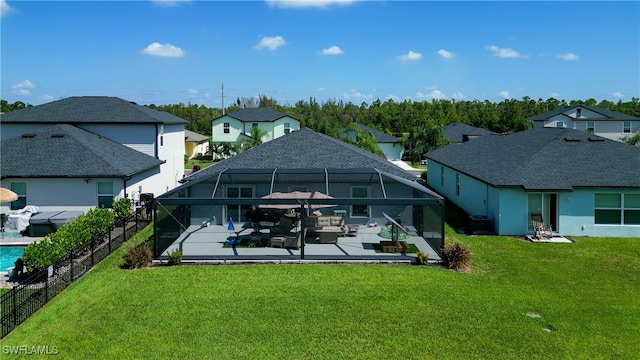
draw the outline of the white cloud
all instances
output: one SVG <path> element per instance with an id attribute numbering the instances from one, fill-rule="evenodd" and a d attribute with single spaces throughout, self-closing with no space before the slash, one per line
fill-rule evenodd
<path id="1" fill-rule="evenodd" d="M 167 57 L 183 57 L 185 54 L 183 50 L 173 45 L 169 44 L 161 44 L 157 42 L 154 42 L 141 51 L 144 54 L 156 56 Z"/>
<path id="2" fill-rule="evenodd" d="M 412 51 L 410 51 L 406 54 L 397 56 L 398 59 L 404 61 L 408 61 L 419 60 L 422 58 L 422 54 Z"/>
<path id="3" fill-rule="evenodd" d="M 267 0 L 266 2 L 269 7 L 280 8 L 311 8 L 309 7 L 321 8 L 323 9 L 334 5 L 341 6 L 347 6 L 361 0 Z"/>
<path id="4" fill-rule="evenodd" d="M 463 99 L 467 97 L 461 92 L 456 92 L 452 94 L 451 97 L 457 99 Z"/>
<path id="5" fill-rule="evenodd" d="M 508 91 L 502 91 L 499 93 L 499 97 L 500 96 L 505 99 L 509 99 L 510 97 L 510 95 Z"/>
<path id="6" fill-rule="evenodd" d="M 496 56 L 500 58 L 527 58 L 530 56 L 525 54 L 521 54 L 517 51 L 509 48 L 500 48 L 496 46 L 492 45 L 490 46 L 485 46 L 484 48 L 489 51 L 493 53 L 495 57 Z"/>
<path id="7" fill-rule="evenodd" d="M 434 90 L 427 94 L 423 94 L 422 92 L 418 92 L 416 96 L 419 98 L 441 99 L 446 99 L 447 97 L 446 95 L 439 90 L 437 89 Z"/>
<path id="8" fill-rule="evenodd" d="M 163 7 L 176 7 L 186 3 L 188 3 L 192 0 L 152 0 L 152 3 L 158 6 Z"/>
<path id="9" fill-rule="evenodd" d="M 8 15 L 13 12 L 13 13 L 17 13 L 19 11 L 18 10 L 8 5 L 9 4 L 5 1 L 7 0 L 0 0 L 0 17 L 4 17 Z"/>
<path id="10" fill-rule="evenodd" d="M 557 93 L 558 92 L 553 92 L 552 94 L 551 92 L 551 97 L 555 99 L 559 98 L 560 96 L 561 98 L 561 94 Z"/>
<path id="11" fill-rule="evenodd" d="M 388 100 L 399 101 L 400 99 L 401 98 L 397 96 L 392 94 L 388 94 L 390 95 L 387 95 L 386 99 Z"/>
<path id="12" fill-rule="evenodd" d="M 578 60 L 579 58 L 576 54 L 570 53 L 566 53 L 564 54 L 560 54 L 556 56 L 558 58 L 564 60 L 570 61 L 574 60 Z"/>
<path id="13" fill-rule="evenodd" d="M 51 101 L 55 98 L 53 96 L 46 94 L 42 96 L 42 99 L 46 101 Z"/>
<path id="14" fill-rule="evenodd" d="M 315 89 L 317 90 L 316 91 L 322 92 L 326 90 L 325 89 L 324 87 L 319 87 Z"/>
<path id="15" fill-rule="evenodd" d="M 437 55 L 438 54 L 444 58 L 447 59 L 453 58 L 454 56 L 454 54 L 446 50 L 442 49 L 441 49 L 437 51 Z"/>
<path id="16" fill-rule="evenodd" d="M 322 52 L 323 55 L 339 55 L 344 53 L 344 51 L 339 47 L 334 45 L 328 48 L 323 49 Z"/>
<path id="17" fill-rule="evenodd" d="M 263 37 L 258 44 L 253 47 L 259 50 L 266 48 L 273 51 L 274 50 L 281 46 L 285 45 L 286 43 L 282 36 L 277 36 L 273 37 Z"/>
<path id="18" fill-rule="evenodd" d="M 194 89 L 189 89 L 188 92 L 190 95 L 197 95 L 199 93 L 198 90 Z"/>
<path id="19" fill-rule="evenodd" d="M 11 85 L 12 93 L 15 95 L 26 96 L 31 94 L 31 91 L 28 89 L 32 89 L 36 87 L 35 86 L 30 80 L 25 80 L 21 82 L 13 85 Z"/>
<path id="20" fill-rule="evenodd" d="M 616 92 L 612 94 L 614 98 L 615 97 L 618 98 L 622 98 L 626 96 L 624 95 L 623 94 L 619 92 Z"/>
<path id="21" fill-rule="evenodd" d="M 367 95 L 353 89 L 348 92 L 343 93 L 343 97 L 347 99 L 371 99 L 374 97 L 370 94 Z"/>

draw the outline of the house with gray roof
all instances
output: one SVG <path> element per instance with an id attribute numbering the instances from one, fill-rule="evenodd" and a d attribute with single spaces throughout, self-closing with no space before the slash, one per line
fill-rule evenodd
<path id="1" fill-rule="evenodd" d="M 420 243 L 428 244 L 433 256 L 439 255 L 444 244 L 444 203 L 442 197 L 425 187 L 419 178 L 377 155 L 316 131 L 304 127 L 299 130 L 257 146 L 205 168 L 183 179 L 183 185 L 156 198 L 154 203 L 161 219 L 156 229 L 156 256 L 160 256 L 169 247 L 196 237 L 198 231 L 205 232 L 213 231 L 208 227 L 224 227 L 223 232 L 235 221 L 235 229 L 241 229 L 247 220 L 244 215 L 251 210 L 289 204 L 293 210 L 303 207 L 321 212 L 323 216 L 337 216 L 343 225 L 366 228 L 368 224 L 382 225 L 388 224 L 385 213 L 408 227 Z M 266 199 L 273 193 L 316 192 L 332 197 L 328 199 L 311 198 L 282 200 Z M 341 251 L 331 246 L 322 248 L 332 252 L 331 259 L 355 254 L 348 248 L 354 244 L 343 247 Z M 212 260 L 211 250 L 204 249 L 205 253 L 191 253 L 191 260 Z M 281 252 L 279 259 L 305 257 L 302 248 L 300 253 Z M 373 234 L 370 241 L 378 243 L 380 229 L 371 229 Z M 357 251 L 374 246 L 360 243 Z M 221 253 L 215 253 L 215 260 L 226 259 Z M 201 224 L 206 224 L 207 229 L 201 230 Z"/>
<path id="2" fill-rule="evenodd" d="M 535 127 L 550 127 L 574 129 L 583 131 L 610 139 L 618 141 L 626 137 L 630 137 L 640 130 L 640 118 L 622 113 L 595 107 L 580 105 L 576 105 L 554 110 L 529 118 L 535 125 Z"/>
<path id="3" fill-rule="evenodd" d="M 285 135 L 300 129 L 301 124 L 299 120 L 285 114 L 272 108 L 249 108 L 226 114 L 213 120 L 212 123 L 212 139 L 213 143 L 218 144 L 226 143 L 237 145 L 251 137 L 251 128 L 256 127 L 263 131 L 262 142 L 267 142 Z"/>
<path id="4" fill-rule="evenodd" d="M 496 133 L 482 128 L 476 127 L 462 123 L 454 123 L 443 126 L 442 130 L 444 135 L 450 143 L 462 143 L 481 136 L 494 135 L 500 135 Z"/>
<path id="5" fill-rule="evenodd" d="M 429 162 L 427 182 L 432 189 L 463 209 L 470 215 L 487 217 L 492 223 L 493 231 L 500 235 L 523 235 L 532 233 L 531 214 L 542 214 L 544 221 L 557 234 L 569 236 L 640 237 L 640 150 L 636 147 L 577 130 L 562 128 L 540 127 L 504 136 L 485 136 L 460 144 L 451 144 L 428 153 L 427 157 Z"/>
<path id="6" fill-rule="evenodd" d="M 397 160 L 401 159 L 404 151 L 404 147 L 400 138 L 386 133 L 362 124 L 358 123 L 356 125 L 359 130 L 371 134 L 375 141 L 387 160 Z M 351 141 L 356 142 L 357 135 L 351 130 L 347 129 L 345 132 L 347 136 Z"/>
<path id="7" fill-rule="evenodd" d="M 161 194 L 177 186 L 184 173 L 185 137 L 184 128 L 186 121 L 169 113 L 155 110 L 138 104 L 115 97 L 95 96 L 77 96 L 63 99 L 3 114 L 0 123 L 0 138 L 3 142 L 9 139 L 37 132 L 50 126 L 67 124 L 110 140 L 155 159 L 160 162 L 160 170 L 141 185 L 133 186 L 128 181 L 126 189 L 116 192 L 117 185 L 114 189 L 113 197 L 128 195 L 133 199 L 137 199 L 141 193 Z M 66 149 L 48 148 L 51 153 L 64 152 Z M 85 156 L 78 153 L 68 153 L 71 158 Z M 96 145 L 96 152 L 103 150 Z M 43 173 L 42 178 L 47 178 L 47 174 Z M 127 159 L 120 159 L 126 163 Z M 27 189 L 28 193 L 34 189 Z M 54 142 L 49 145 L 59 144 Z"/>
<path id="8" fill-rule="evenodd" d="M 0 165 L 1 174 L 0 181 L 2 187 L 11 189 L 19 195 L 18 200 L 8 204 L 2 204 L 2 212 L 7 213 L 11 210 L 19 210 L 28 205 L 38 206 L 41 211 L 59 211 L 68 210 L 85 211 L 92 208 L 103 206 L 110 207 L 115 197 L 129 197 L 131 189 L 146 188 L 149 181 L 159 173 L 163 161 L 106 138 L 73 125 L 59 124 L 40 128 L 28 133 L 1 141 L 0 146 L 1 150 Z"/>
<path id="9" fill-rule="evenodd" d="M 206 154 L 208 147 L 209 138 L 201 134 L 185 129 L 184 131 L 185 135 L 185 153 L 190 159 L 198 156 Z"/>

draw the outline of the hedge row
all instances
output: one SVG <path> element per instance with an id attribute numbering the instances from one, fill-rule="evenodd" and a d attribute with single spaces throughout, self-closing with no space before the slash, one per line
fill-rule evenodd
<path id="1" fill-rule="evenodd" d="M 89 242 L 94 237 L 108 229 L 115 221 L 119 221 L 125 218 L 131 214 L 131 207 L 128 198 L 122 198 L 113 204 L 113 209 L 99 208 L 91 209 L 71 222 L 65 224 L 53 233 L 45 236 L 43 240 L 32 243 L 25 247 L 23 256 L 23 260 L 29 272 L 40 270 L 46 268 L 65 256 L 72 250 Z"/>

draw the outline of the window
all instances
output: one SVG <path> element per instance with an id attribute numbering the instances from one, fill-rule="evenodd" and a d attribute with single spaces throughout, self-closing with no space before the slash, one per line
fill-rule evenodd
<path id="1" fill-rule="evenodd" d="M 581 108 L 577 108 L 576 110 L 577 112 L 576 118 L 577 116 L 577 118 L 581 117 L 581 110 L 582 110 Z"/>
<path id="2" fill-rule="evenodd" d="M 112 208 L 113 202 L 113 182 L 97 182 L 98 190 L 98 208 Z"/>
<path id="3" fill-rule="evenodd" d="M 10 203 L 10 210 L 19 210 L 23 208 L 27 205 L 27 184 L 22 182 L 18 183 L 11 183 L 10 190 L 14 192 L 18 195 L 18 199 Z"/>
<path id="4" fill-rule="evenodd" d="M 631 122 L 629 121 L 624 121 L 623 124 L 623 133 L 626 134 L 630 134 L 631 132 Z"/>
<path id="5" fill-rule="evenodd" d="M 163 125 L 160 125 L 160 136 L 159 140 L 161 148 L 163 145 L 163 140 L 164 130 Z"/>
<path id="6" fill-rule="evenodd" d="M 591 121 L 588 121 L 586 124 L 586 131 L 591 134 L 594 134 L 595 132 L 595 122 Z"/>
<path id="7" fill-rule="evenodd" d="M 624 225 L 640 225 L 640 194 L 595 194 L 595 224 Z"/>
<path id="8" fill-rule="evenodd" d="M 226 188 L 226 192 L 227 198 L 253 198 L 253 188 L 249 186 L 230 186 Z M 227 222 L 230 218 L 237 222 L 244 220 L 244 215 L 246 211 L 251 210 L 251 205 L 227 205 Z"/>
<path id="9" fill-rule="evenodd" d="M 223 128 L 224 128 L 223 132 L 226 134 L 229 134 L 230 132 L 230 123 L 223 123 Z"/>
<path id="10" fill-rule="evenodd" d="M 351 217 L 369 217 L 369 205 L 351 205 Z M 369 187 L 351 187 L 351 198 L 356 199 L 364 199 L 369 198 Z"/>
<path id="11" fill-rule="evenodd" d="M 640 225 L 640 194 L 625 194 L 623 200 L 624 198 L 624 206 L 623 210 L 624 212 L 624 216 L 623 220 L 625 225 Z"/>
<path id="12" fill-rule="evenodd" d="M 456 195 L 459 196 L 460 194 L 460 174 L 458 173 L 455 174 L 456 180 Z"/>
<path id="13" fill-rule="evenodd" d="M 284 123 L 284 134 L 289 134 L 291 130 L 290 127 L 290 123 Z"/>
<path id="14" fill-rule="evenodd" d="M 565 126 L 564 121 L 556 121 L 556 128 L 564 128 Z"/>

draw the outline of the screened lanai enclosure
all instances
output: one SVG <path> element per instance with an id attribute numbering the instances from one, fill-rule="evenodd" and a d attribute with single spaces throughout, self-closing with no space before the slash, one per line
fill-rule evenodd
<path id="1" fill-rule="evenodd" d="M 176 250 L 182 251 L 184 262 L 316 261 L 410 262 L 414 260 L 418 251 L 428 254 L 430 260 L 439 260 L 444 246 L 444 199 L 417 182 L 375 169 L 287 169 L 274 168 L 270 169 L 221 169 L 187 183 L 154 199 L 153 205 L 155 213 L 154 258 L 166 262 L 170 253 Z"/>

